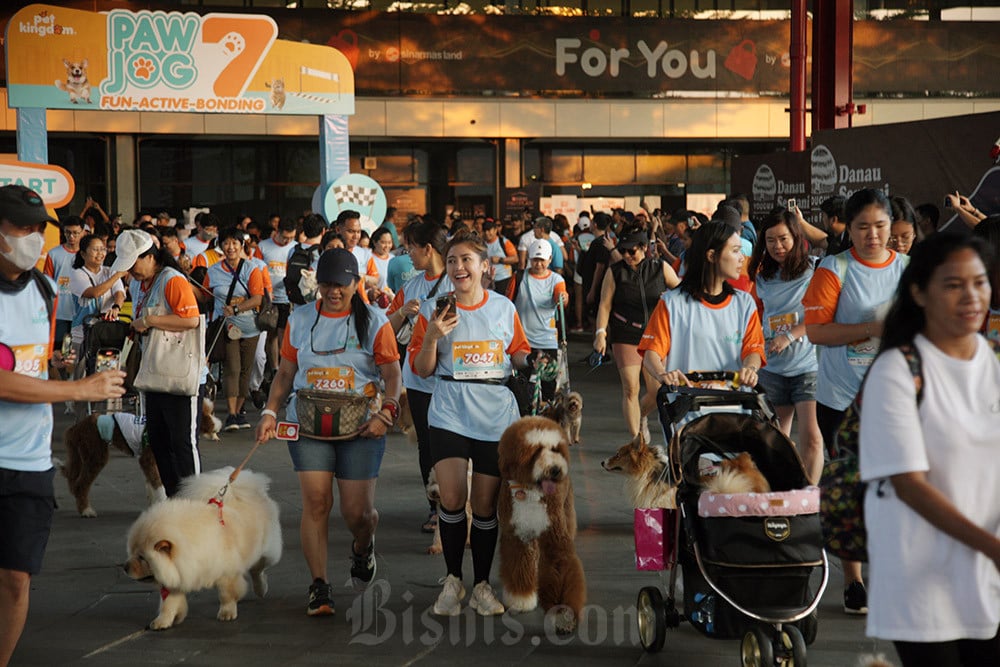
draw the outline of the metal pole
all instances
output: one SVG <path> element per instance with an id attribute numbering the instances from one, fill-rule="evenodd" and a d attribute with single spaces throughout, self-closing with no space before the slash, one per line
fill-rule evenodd
<path id="1" fill-rule="evenodd" d="M 790 151 L 795 152 L 801 152 L 806 150 L 806 32 L 807 23 L 806 0 L 793 0 L 791 7 L 790 72 Z"/>

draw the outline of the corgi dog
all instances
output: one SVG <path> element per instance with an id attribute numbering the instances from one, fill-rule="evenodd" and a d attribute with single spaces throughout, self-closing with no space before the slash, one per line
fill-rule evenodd
<path id="1" fill-rule="evenodd" d="M 632 441 L 620 447 L 615 454 L 601 462 L 602 468 L 607 471 L 624 473 L 626 477 L 625 489 L 633 508 L 659 508 L 672 509 L 676 508 L 676 485 L 670 484 L 667 480 L 666 470 L 669 463 L 666 451 L 660 446 L 650 447 L 641 431 Z"/>
<path id="2" fill-rule="evenodd" d="M 68 93 L 71 103 L 77 104 L 81 99 L 89 105 L 91 102 L 91 89 L 87 75 L 88 61 L 86 58 L 79 62 L 72 62 L 64 58 L 62 61 L 66 70 L 66 76 L 65 80 L 56 80 L 55 85 L 58 89 Z"/>
<path id="3" fill-rule="evenodd" d="M 732 459 L 724 459 L 718 465 L 718 472 L 714 475 L 702 476 L 701 481 L 705 492 L 720 494 L 751 493 L 767 493 L 771 491 L 769 483 L 757 467 L 749 453 L 741 452 L 738 456 Z"/>

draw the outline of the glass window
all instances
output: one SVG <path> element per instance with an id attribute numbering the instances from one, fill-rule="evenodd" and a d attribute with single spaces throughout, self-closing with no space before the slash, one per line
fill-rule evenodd
<path id="1" fill-rule="evenodd" d="M 584 181 L 597 184 L 631 183 L 635 181 L 635 164 L 634 151 L 626 147 L 621 148 L 595 149 L 588 148 L 584 150 L 583 160 L 584 168 Z"/>
<path id="2" fill-rule="evenodd" d="M 641 183 L 673 183 L 684 182 L 686 178 L 686 155 L 674 155 L 650 154 L 642 150 L 636 157 L 636 182 Z"/>
<path id="3" fill-rule="evenodd" d="M 583 181 L 583 161 L 581 150 L 577 148 L 564 149 L 560 148 L 543 151 L 542 166 L 543 177 L 546 182 L 557 183 L 574 182 L 574 183 Z"/>

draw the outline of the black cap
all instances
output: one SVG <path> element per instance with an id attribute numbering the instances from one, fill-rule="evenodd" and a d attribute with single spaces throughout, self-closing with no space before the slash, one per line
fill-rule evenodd
<path id="1" fill-rule="evenodd" d="M 0 188 L 0 219 L 5 219 L 18 227 L 26 227 L 47 222 L 58 224 L 58 220 L 49 214 L 41 197 L 33 190 L 21 185 L 7 185 Z"/>
<path id="2" fill-rule="evenodd" d="M 645 232 L 633 232 L 624 237 L 620 240 L 619 247 L 623 249 L 629 248 L 641 245 L 646 246 L 649 242 L 648 237 Z"/>
<path id="3" fill-rule="evenodd" d="M 316 282 L 346 286 L 360 279 L 357 260 L 351 252 L 342 248 L 330 248 L 320 256 L 316 272 Z"/>

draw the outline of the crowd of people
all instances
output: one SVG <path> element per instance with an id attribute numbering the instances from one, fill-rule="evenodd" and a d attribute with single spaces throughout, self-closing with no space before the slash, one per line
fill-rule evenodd
<path id="1" fill-rule="evenodd" d="M 506 381 L 513 371 L 556 360 L 564 335 L 593 331 L 592 365 L 614 362 L 620 379 L 623 431 L 650 440 L 648 417 L 661 384 L 686 385 L 690 371 L 736 371 L 742 384 L 762 387 L 775 406 L 779 427 L 795 439 L 807 478 L 816 485 L 845 412 L 863 390 L 868 405 L 861 429 L 861 474 L 868 480 L 889 479 L 893 492 L 870 497 L 871 601 L 859 562 L 844 560 L 844 611 L 869 615 L 870 634 L 895 641 L 905 665 L 918 665 L 925 650 L 942 666 L 1000 662 L 1000 502 L 985 500 L 1000 481 L 992 436 L 1000 425 L 1000 362 L 989 345 L 1000 346 L 1000 216 L 985 216 L 959 194 L 949 195 L 959 220 L 949 230 L 937 232 L 937 210 L 869 189 L 822 202 L 820 221 L 809 222 L 798 208 L 779 207 L 754 224 L 746 196 L 726 198 L 710 216 L 695 211 L 580 211 L 576 221 L 527 212 L 506 220 L 450 214 L 444 223 L 416 215 L 397 227 L 395 210 L 369 236 L 358 212 L 344 211 L 332 222 L 317 214 L 224 221 L 210 212 L 199 213 L 188 231 L 165 215 L 142 216 L 126 226 L 89 200 L 84 215 L 54 220 L 31 190 L 7 185 L 0 190 L 0 340 L 12 350 L 13 364 L 0 372 L 0 412 L 44 427 L 0 434 L 0 528 L 6 536 L 0 551 L 0 666 L 6 663 L 24 624 L 30 576 L 38 572 L 52 516 L 51 409 L 45 404 L 119 398 L 125 391 L 125 373 L 95 369 L 53 382 L 50 372 L 69 377 L 93 322 L 128 320 L 144 359 L 157 357 L 156 335 L 201 336 L 208 359 L 218 345 L 219 373 L 200 363 L 196 382 L 144 389 L 143 416 L 167 496 L 174 495 L 182 478 L 200 473 L 196 425 L 201 398 L 217 383 L 226 403 L 225 432 L 251 428 L 246 404 L 260 411 L 254 435 L 261 443 L 276 438 L 280 419 L 300 423 L 301 436 L 287 447 L 301 490 L 301 544 L 311 579 L 306 612 L 317 617 L 335 612 L 327 568 L 334 486 L 350 537 L 351 580 L 361 590 L 376 576 L 376 484 L 387 435 L 398 419 L 404 391 L 416 434 L 421 485 L 436 477 L 440 501 L 430 501 L 421 531 L 440 530 L 445 571 L 434 614 L 457 615 L 466 596 L 462 570 L 467 534 L 474 568 L 469 606 L 484 616 L 505 612 L 489 578 L 497 542 L 498 440 L 520 412 Z M 355 398 L 367 408 L 360 422 L 341 429 L 312 416 L 324 393 Z M 916 391 L 897 349 L 914 345 L 923 358 L 925 383 Z M 45 225 L 60 224 L 61 240 L 37 271 Z M 912 558 L 905 544 L 917 534 L 940 559 Z"/>

